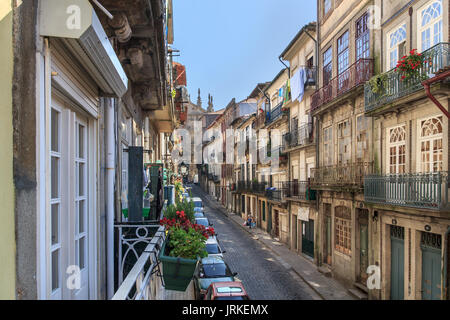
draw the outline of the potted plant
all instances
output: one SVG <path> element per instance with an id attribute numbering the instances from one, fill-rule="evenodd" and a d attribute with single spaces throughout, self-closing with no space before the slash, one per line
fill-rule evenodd
<path id="1" fill-rule="evenodd" d="M 176 211 L 176 218 L 168 219 L 167 217 L 161 220 L 160 224 L 166 226 L 167 237 L 163 244 L 159 255 L 159 259 L 162 263 L 162 270 L 165 288 L 169 290 L 180 291 L 185 291 L 193 277 L 195 271 L 198 265 L 200 259 L 208 255 L 205 249 L 206 245 L 206 240 L 215 233 L 213 228 L 206 228 L 201 225 L 193 224 L 184 211 Z"/>
<path id="2" fill-rule="evenodd" d="M 375 94 L 379 94 L 383 90 L 385 83 L 387 79 L 387 74 L 385 73 L 381 74 L 379 74 L 373 77 L 369 80 L 369 84 L 373 93 Z"/>
<path id="3" fill-rule="evenodd" d="M 409 55 L 403 57 L 399 60 L 395 69 L 401 76 L 401 81 L 406 80 L 406 81 L 412 78 L 415 78 L 421 80 L 425 80 L 429 77 L 426 74 L 422 73 L 423 68 L 425 64 L 430 63 L 430 67 L 432 62 L 428 60 L 425 60 L 422 54 L 417 52 L 417 49 L 411 50 Z"/>

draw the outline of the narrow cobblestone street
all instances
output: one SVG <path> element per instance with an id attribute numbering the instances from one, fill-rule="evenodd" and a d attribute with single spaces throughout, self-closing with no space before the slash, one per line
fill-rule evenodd
<path id="1" fill-rule="evenodd" d="M 205 193 L 198 186 L 193 186 L 193 196 L 198 196 L 203 200 L 205 208 L 205 214 L 213 225 L 218 235 L 219 241 L 222 247 L 226 252 L 224 255 L 225 260 L 229 265 L 232 271 L 238 273 L 237 277 L 242 281 L 251 299 L 256 300 L 302 300 L 321 299 L 305 282 L 279 260 L 271 251 L 255 240 L 226 216 L 220 209 L 213 205 Z"/>

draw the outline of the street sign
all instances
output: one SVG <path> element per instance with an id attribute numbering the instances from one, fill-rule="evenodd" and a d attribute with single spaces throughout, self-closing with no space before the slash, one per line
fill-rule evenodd
<path id="1" fill-rule="evenodd" d="M 40 35 L 45 36 L 67 38 L 73 38 L 77 39 L 81 37 L 92 24 L 93 16 L 93 8 L 88 0 L 40 0 Z"/>

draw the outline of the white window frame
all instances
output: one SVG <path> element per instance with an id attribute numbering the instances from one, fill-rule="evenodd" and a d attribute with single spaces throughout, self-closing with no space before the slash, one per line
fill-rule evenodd
<path id="1" fill-rule="evenodd" d="M 443 35 L 444 31 L 443 20 L 444 5 L 442 0 L 434 0 L 429 2 L 425 5 L 420 8 L 417 12 L 417 25 L 418 31 L 417 35 L 418 47 L 419 51 L 424 51 L 443 41 Z M 441 11 L 439 17 L 433 18 L 424 26 L 422 26 L 423 13 L 429 8 L 436 3 L 440 3 Z M 423 45 L 422 33 L 428 29 L 430 33 L 430 45 L 424 48 Z M 440 35 L 439 39 L 435 42 L 435 26 L 440 22 Z"/>
<path id="2" fill-rule="evenodd" d="M 407 124 L 400 124 L 395 126 L 387 128 L 386 131 L 386 174 L 399 174 L 399 148 L 404 145 L 405 147 L 405 174 L 408 170 L 408 158 L 407 141 L 408 137 L 407 130 Z M 391 130 L 404 127 L 405 133 L 405 140 L 400 141 L 391 143 Z M 391 164 L 390 162 L 391 158 L 390 149 L 395 146 L 396 150 L 396 172 L 391 172 Z"/>
<path id="3" fill-rule="evenodd" d="M 386 40 L 387 44 L 386 49 L 387 47 L 386 54 L 386 71 L 388 71 L 396 67 L 398 60 L 402 57 L 400 52 L 399 51 L 400 45 L 404 42 L 406 47 L 406 44 L 408 32 L 407 22 L 403 22 L 400 24 L 387 34 Z M 391 44 L 391 36 L 401 29 L 404 27 L 405 31 L 405 38 L 401 41 L 397 42 L 392 48 Z M 397 54 L 397 58 L 394 60 L 391 59 L 391 57 L 394 52 L 398 53 Z"/>
<path id="4" fill-rule="evenodd" d="M 444 139 L 445 125 L 444 118 L 441 113 L 436 115 L 423 118 L 417 120 L 417 162 L 416 160 L 417 165 L 416 172 L 425 173 L 433 173 L 431 166 L 429 171 L 427 172 L 423 170 L 422 155 L 422 142 L 430 141 L 430 165 L 434 164 L 433 163 L 433 145 L 436 140 L 441 139 L 442 141 L 442 170 L 444 170 L 445 161 L 444 160 L 444 154 L 445 150 L 444 145 Z M 441 118 L 442 126 L 442 133 L 432 136 L 422 137 L 422 127 L 421 122 L 435 118 Z"/>

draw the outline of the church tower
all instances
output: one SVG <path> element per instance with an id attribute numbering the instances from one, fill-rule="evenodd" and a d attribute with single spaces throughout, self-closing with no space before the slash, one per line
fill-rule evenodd
<path id="1" fill-rule="evenodd" d="M 197 105 L 199 108 L 203 108 L 202 107 L 201 92 L 199 87 L 198 91 Z"/>
<path id="2" fill-rule="evenodd" d="M 213 98 L 209 93 L 208 98 L 208 105 L 207 112 L 214 112 L 213 102 Z"/>

